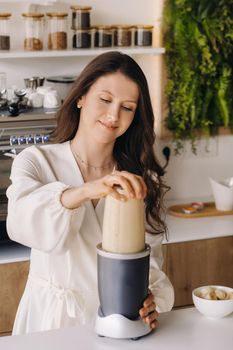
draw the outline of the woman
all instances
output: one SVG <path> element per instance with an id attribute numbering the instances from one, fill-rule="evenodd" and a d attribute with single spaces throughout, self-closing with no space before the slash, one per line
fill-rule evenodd
<path id="1" fill-rule="evenodd" d="M 13 331 L 13 335 L 74 325 L 78 323 L 86 323 L 95 318 L 98 301 L 96 274 L 96 246 L 101 240 L 101 236 L 104 202 L 104 196 L 110 195 L 119 200 L 130 198 L 143 198 L 145 203 L 145 211 L 147 226 L 147 242 L 152 246 L 150 277 L 150 292 L 138 314 L 153 328 L 157 327 L 158 313 L 172 309 L 174 298 L 173 289 L 169 281 L 161 270 L 162 258 L 161 249 L 162 233 L 165 228 L 161 215 L 161 202 L 164 188 L 160 176 L 164 174 L 153 154 L 154 135 L 153 131 L 154 121 L 152 108 L 146 79 L 141 69 L 133 59 L 119 52 L 110 52 L 99 56 L 89 63 L 78 78 L 59 111 L 57 117 L 57 126 L 52 136 L 54 144 L 30 147 L 21 152 L 13 162 L 11 177 L 12 183 L 7 192 L 9 201 L 7 225 L 9 236 L 14 240 L 32 248 L 30 270 L 26 288 L 19 306 Z M 122 196 L 115 189 L 114 185 L 121 185 L 127 195 Z"/>

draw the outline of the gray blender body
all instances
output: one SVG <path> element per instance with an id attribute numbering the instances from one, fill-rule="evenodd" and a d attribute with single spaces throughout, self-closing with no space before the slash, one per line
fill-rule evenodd
<path id="1" fill-rule="evenodd" d="M 96 326 L 96 330 L 98 334 L 117 338 L 137 338 L 149 333 L 151 330 L 149 326 L 144 323 L 139 315 L 139 311 L 148 294 L 150 246 L 147 244 L 145 250 L 139 253 L 121 254 L 110 253 L 103 250 L 100 243 L 97 247 L 98 285 L 99 298 L 100 302 Z"/>
<path id="2" fill-rule="evenodd" d="M 97 262 L 98 270 L 98 288 L 100 304 L 100 312 L 104 317 L 112 314 L 119 314 L 123 315 L 129 319 L 133 320 L 139 317 L 139 309 L 143 306 L 143 302 L 146 298 L 148 294 L 149 274 L 149 249 L 142 253 L 142 252 L 135 254 L 113 254 L 105 252 L 103 254 L 98 254 Z"/>

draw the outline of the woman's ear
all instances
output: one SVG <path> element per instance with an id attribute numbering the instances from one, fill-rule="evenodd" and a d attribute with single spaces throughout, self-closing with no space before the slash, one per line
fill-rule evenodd
<path id="1" fill-rule="evenodd" d="M 83 102 L 83 96 L 79 98 L 77 102 L 77 108 L 79 108 L 79 110 L 82 106 Z"/>

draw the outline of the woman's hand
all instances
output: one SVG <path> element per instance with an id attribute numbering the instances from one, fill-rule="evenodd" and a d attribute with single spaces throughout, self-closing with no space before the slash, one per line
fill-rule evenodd
<path id="1" fill-rule="evenodd" d="M 129 198 L 143 199 L 146 195 L 147 191 L 146 185 L 142 177 L 125 171 L 113 171 L 112 173 L 94 181 L 87 182 L 82 186 L 68 189 L 63 192 L 61 196 L 61 202 L 63 206 L 69 209 L 73 209 L 78 207 L 84 202 L 88 200 L 99 199 L 108 195 L 110 195 L 116 199 L 119 200 L 125 201 Z M 117 190 L 117 186 L 121 186 L 122 190 L 120 194 Z"/>
<path id="2" fill-rule="evenodd" d="M 158 313 L 155 309 L 154 295 L 153 295 L 150 290 L 149 293 L 143 304 L 143 306 L 139 311 L 139 313 L 145 323 L 149 325 L 151 329 L 155 329 L 158 327 L 158 323 L 157 319 L 159 314 Z"/>
<path id="3" fill-rule="evenodd" d="M 144 181 L 142 177 L 125 171 L 113 171 L 112 173 L 105 176 L 97 180 L 91 182 L 87 182 L 85 185 L 86 189 L 89 199 L 97 199 L 105 196 L 110 195 L 116 199 L 125 201 L 129 198 L 143 199 L 146 195 L 147 189 Z M 122 189 L 120 194 L 117 189 L 117 186 L 120 186 Z"/>

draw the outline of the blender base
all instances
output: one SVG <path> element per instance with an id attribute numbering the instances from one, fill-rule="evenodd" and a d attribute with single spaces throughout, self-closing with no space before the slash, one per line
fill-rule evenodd
<path id="1" fill-rule="evenodd" d="M 151 332 L 151 328 L 146 324 L 145 324 L 141 318 L 135 320 L 131 320 L 122 315 L 118 314 L 114 314 L 107 316 L 101 316 L 98 314 L 96 319 L 95 328 L 96 333 L 100 336 L 104 336 L 106 337 L 123 339 L 130 338 L 135 340 Z"/>

